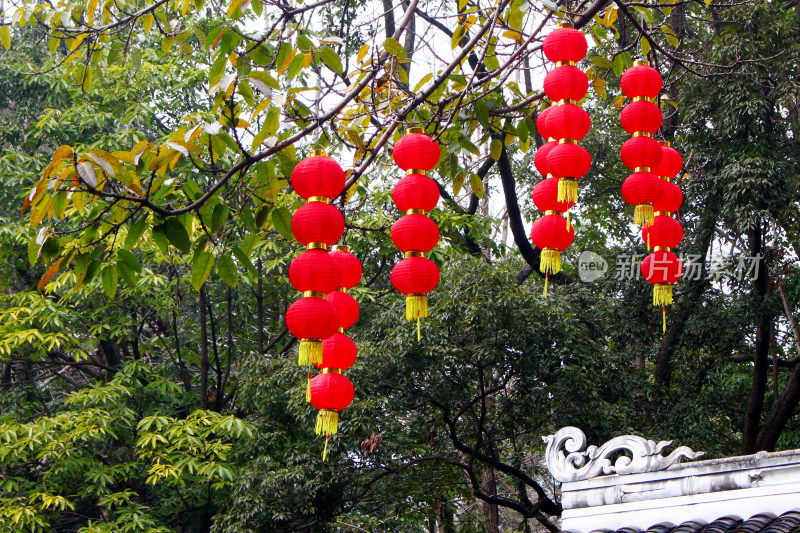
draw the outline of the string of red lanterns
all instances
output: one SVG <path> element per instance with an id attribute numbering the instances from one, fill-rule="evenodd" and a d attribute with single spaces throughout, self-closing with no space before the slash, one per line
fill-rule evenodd
<path id="1" fill-rule="evenodd" d="M 662 156 L 661 144 L 650 136 L 660 129 L 663 119 L 661 111 L 655 102 L 662 88 L 663 81 L 657 70 L 651 67 L 647 61 L 638 61 L 621 76 L 621 88 L 623 93 L 634 101 L 623 109 L 621 116 L 621 122 L 624 129 L 633 136 L 622 145 L 620 153 L 623 163 L 634 172 L 624 182 L 622 186 L 623 199 L 628 203 L 635 206 L 634 215 L 634 222 L 641 226 L 647 226 L 653 223 L 654 212 L 653 203 L 659 199 L 663 190 L 663 181 L 651 170 L 659 164 Z"/>
<path id="2" fill-rule="evenodd" d="M 395 145 L 392 153 L 395 163 L 408 174 L 394 186 L 392 197 L 397 208 L 406 214 L 396 221 L 391 230 L 391 238 L 395 244 L 406 256 L 393 268 L 391 275 L 391 281 L 396 290 L 406 295 L 406 320 L 417 320 L 418 341 L 421 337 L 419 320 L 428 316 L 427 294 L 439 284 L 439 267 L 423 255 L 435 247 L 440 237 L 438 226 L 425 213 L 433 209 L 439 201 L 439 186 L 425 174 L 437 165 L 440 157 L 440 147 L 425 133 L 423 128 L 410 127 Z"/>
<path id="3" fill-rule="evenodd" d="M 588 89 L 588 77 L 574 65 L 586 56 L 588 46 L 584 35 L 567 23 L 562 23 L 544 39 L 543 50 L 548 59 L 556 64 L 556 68 L 547 73 L 544 82 L 544 91 L 553 104 L 537 116 L 537 131 L 547 142 L 537 150 L 534 160 L 535 167 L 546 178 L 534 187 L 532 195 L 535 206 L 545 214 L 532 225 L 531 236 L 534 245 L 541 250 L 540 269 L 545 275 L 545 297 L 547 293 L 550 274 L 555 274 L 561 271 L 561 252 L 574 241 L 574 230 L 569 222 L 568 212 L 577 200 L 577 181 L 589 171 L 591 164 L 591 155 L 577 143 L 587 134 L 591 126 L 590 116 L 576 103 L 584 98 Z"/>
<path id="4" fill-rule="evenodd" d="M 653 169 L 663 182 L 663 190 L 661 196 L 653 203 L 654 219 L 652 224 L 643 228 L 642 237 L 649 247 L 653 245 L 654 251 L 646 257 L 641 266 L 642 275 L 653 285 L 653 305 L 662 307 L 662 328 L 666 333 L 666 306 L 673 304 L 673 285 L 682 277 L 683 267 L 680 258 L 670 251 L 681 242 L 684 233 L 681 224 L 670 216 L 680 208 L 683 198 L 680 188 L 669 180 L 679 174 L 683 165 L 683 161 L 678 151 L 671 147 L 669 142 L 664 142 L 661 147 L 662 153 L 661 162 Z"/>
<path id="5" fill-rule="evenodd" d="M 321 363 L 316 365 L 322 372 L 309 381 L 308 401 L 319 410 L 315 428 L 316 435 L 324 434 L 326 439 L 323 455 L 323 461 L 327 456 L 328 443 L 331 435 L 335 435 L 338 430 L 339 412 L 349 406 L 354 397 L 354 386 L 342 373 L 355 363 L 357 356 L 357 347 L 354 341 L 343 332 L 358 320 L 360 312 L 358 302 L 346 292 L 358 284 L 362 275 L 362 266 L 358 259 L 350 253 L 349 247 L 342 245 L 333 247 L 329 254 L 332 261 L 338 265 L 341 275 L 338 288 L 328 293 L 326 300 L 336 308 L 339 316 L 337 332 L 323 341 L 323 355 Z"/>

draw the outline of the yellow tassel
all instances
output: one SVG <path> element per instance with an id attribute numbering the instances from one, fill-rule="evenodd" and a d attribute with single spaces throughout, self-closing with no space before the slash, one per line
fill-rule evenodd
<path id="1" fill-rule="evenodd" d="M 307 379 L 306 396 L 306 401 L 310 402 L 311 400 L 311 386 L 310 386 L 312 374 L 309 371 Z"/>
<path id="2" fill-rule="evenodd" d="M 557 198 L 558 202 L 570 202 L 577 201 L 578 184 L 576 179 L 559 178 Z"/>
<path id="3" fill-rule="evenodd" d="M 541 251 L 540 262 L 540 271 L 546 274 L 555 274 L 561 271 L 561 255 L 558 250 L 550 248 L 546 248 Z"/>
<path id="4" fill-rule="evenodd" d="M 421 331 L 420 318 L 418 315 L 417 320 L 417 334 L 418 342 L 421 342 Z"/>
<path id="5" fill-rule="evenodd" d="M 664 306 L 662 306 L 662 317 L 663 329 L 663 333 L 665 334 L 667 330 L 666 321 L 666 307 Z"/>
<path id="6" fill-rule="evenodd" d="M 323 434 L 328 435 L 334 435 L 337 433 L 338 425 L 338 412 L 331 409 L 323 409 L 319 411 L 316 422 L 315 431 L 317 435 Z"/>
<path id="7" fill-rule="evenodd" d="M 298 354 L 298 366 L 307 366 L 312 364 L 321 365 L 323 357 L 323 350 L 321 341 L 313 339 L 303 339 L 300 343 Z"/>
<path id="8" fill-rule="evenodd" d="M 544 291 L 543 294 L 544 298 L 547 298 L 548 294 L 549 276 L 549 274 L 546 274 L 545 277 Z"/>
<path id="9" fill-rule="evenodd" d="M 647 234 L 647 243 L 646 241 L 647 246 L 647 250 L 649 251 L 651 247 L 650 245 L 650 241 L 651 233 L 648 229 Z"/>
<path id="10" fill-rule="evenodd" d="M 325 439 L 325 443 L 323 453 L 322 460 L 325 461 L 327 460 L 328 442 L 329 444 L 330 435 L 326 435 Z"/>
<path id="11" fill-rule="evenodd" d="M 571 228 L 571 223 L 570 216 L 571 216 L 569 212 L 567 212 L 566 215 L 566 230 L 569 232 Z"/>
<path id="12" fill-rule="evenodd" d="M 672 284 L 663 283 L 655 285 L 653 293 L 653 306 L 661 306 L 672 305 L 673 301 L 673 288 Z"/>
<path id="13" fill-rule="evenodd" d="M 423 294 L 420 295 L 416 294 L 409 294 L 406 298 L 406 319 L 410 321 L 420 318 L 426 318 L 428 315 L 427 296 Z"/>
<path id="14" fill-rule="evenodd" d="M 634 221 L 636 225 L 643 226 L 648 226 L 653 224 L 654 220 L 654 212 L 652 204 L 640 204 L 635 206 L 634 217 Z"/>

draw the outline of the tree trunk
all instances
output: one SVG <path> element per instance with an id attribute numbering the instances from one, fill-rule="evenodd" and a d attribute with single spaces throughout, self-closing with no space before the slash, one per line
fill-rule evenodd
<path id="1" fill-rule="evenodd" d="M 752 294 L 757 306 L 756 327 L 756 342 L 753 367 L 751 375 L 751 388 L 746 411 L 743 432 L 743 453 L 748 454 L 754 453 L 759 450 L 757 442 L 768 379 L 771 320 L 768 311 L 765 306 L 765 298 L 767 293 L 768 275 L 763 255 L 763 235 L 762 224 L 759 219 L 750 233 L 750 250 L 753 257 L 760 256 L 758 263 L 758 273 L 755 279 Z"/>

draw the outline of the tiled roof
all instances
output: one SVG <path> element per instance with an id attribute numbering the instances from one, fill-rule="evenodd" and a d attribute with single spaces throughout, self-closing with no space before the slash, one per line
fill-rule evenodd
<path id="1" fill-rule="evenodd" d="M 788 512 L 778 517 L 773 515 L 759 514 L 745 520 L 733 517 L 720 518 L 712 523 L 704 524 L 693 521 L 689 521 L 677 526 L 667 525 L 655 525 L 644 531 L 637 528 L 627 528 L 619 529 L 614 533 L 800 533 L 800 510 Z M 598 530 L 592 533 L 608 533 L 608 530 Z"/>

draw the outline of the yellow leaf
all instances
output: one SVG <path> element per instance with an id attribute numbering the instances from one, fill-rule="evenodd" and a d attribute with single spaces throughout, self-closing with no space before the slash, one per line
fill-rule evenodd
<path id="1" fill-rule="evenodd" d="M 523 42 L 523 38 L 521 33 L 516 31 L 511 30 L 507 30 L 502 33 L 502 36 L 513 40 L 519 42 Z"/>
<path id="2" fill-rule="evenodd" d="M 0 42 L 5 49 L 9 50 L 11 46 L 10 33 L 9 26 L 5 25 L 0 26 Z"/>
<path id="3" fill-rule="evenodd" d="M 268 106 L 271 101 L 271 99 L 265 99 L 257 105 L 253 112 L 251 116 L 251 120 L 249 121 L 253 122 L 258 115 Z"/>
<path id="4" fill-rule="evenodd" d="M 41 292 L 51 278 L 58 272 L 60 264 L 63 258 L 60 258 L 51 265 L 46 271 L 44 275 L 37 285 L 37 290 Z"/>
<path id="5" fill-rule="evenodd" d="M 145 32 L 149 32 L 151 27 L 154 22 L 154 16 L 151 14 L 149 14 L 144 17 L 143 22 L 143 28 Z"/>
<path id="6" fill-rule="evenodd" d="M 614 101 L 615 108 L 618 110 L 621 109 L 621 108 L 624 103 L 627 97 L 623 94 L 617 97 Z"/>
<path id="7" fill-rule="evenodd" d="M 186 15 L 188 12 L 191 5 L 191 0 L 184 0 L 181 10 L 182 15 Z"/>
<path id="8" fill-rule="evenodd" d="M 605 80 L 601 78 L 595 78 L 592 82 L 592 86 L 594 91 L 601 96 L 606 94 L 605 84 Z"/>
<path id="9" fill-rule="evenodd" d="M 429 73 L 424 76 L 417 84 L 414 89 L 414 92 L 416 92 L 423 87 L 425 83 L 426 83 L 432 78 L 433 74 L 429 72 Z"/>
<path id="10" fill-rule="evenodd" d="M 643 37 L 641 40 L 641 46 L 642 54 L 643 56 L 647 56 L 651 50 L 651 46 L 648 39 Z"/>
<path id="11" fill-rule="evenodd" d="M 83 41 L 86 38 L 87 34 L 85 33 L 80 33 L 75 39 L 69 40 L 68 41 L 69 44 L 68 49 L 70 52 L 75 50 Z"/>
<path id="12" fill-rule="evenodd" d="M 296 55 L 297 51 L 296 49 L 292 49 L 278 69 L 278 74 L 282 74 L 288 67 L 295 55 Z"/>
<path id="13" fill-rule="evenodd" d="M 604 15 L 603 20 L 603 24 L 607 27 L 611 27 L 617 19 L 618 15 L 618 11 L 616 6 L 609 6 Z"/>
<path id="14" fill-rule="evenodd" d="M 242 5 L 243 1 L 244 0 L 233 0 L 233 1 L 230 5 L 226 13 L 228 17 L 233 17 L 234 14 L 238 8 Z"/>
<path id="15" fill-rule="evenodd" d="M 362 45 L 359 51 L 357 58 L 357 62 L 362 62 L 366 56 L 370 48 L 371 47 L 367 44 L 363 44 L 365 45 Z"/>

